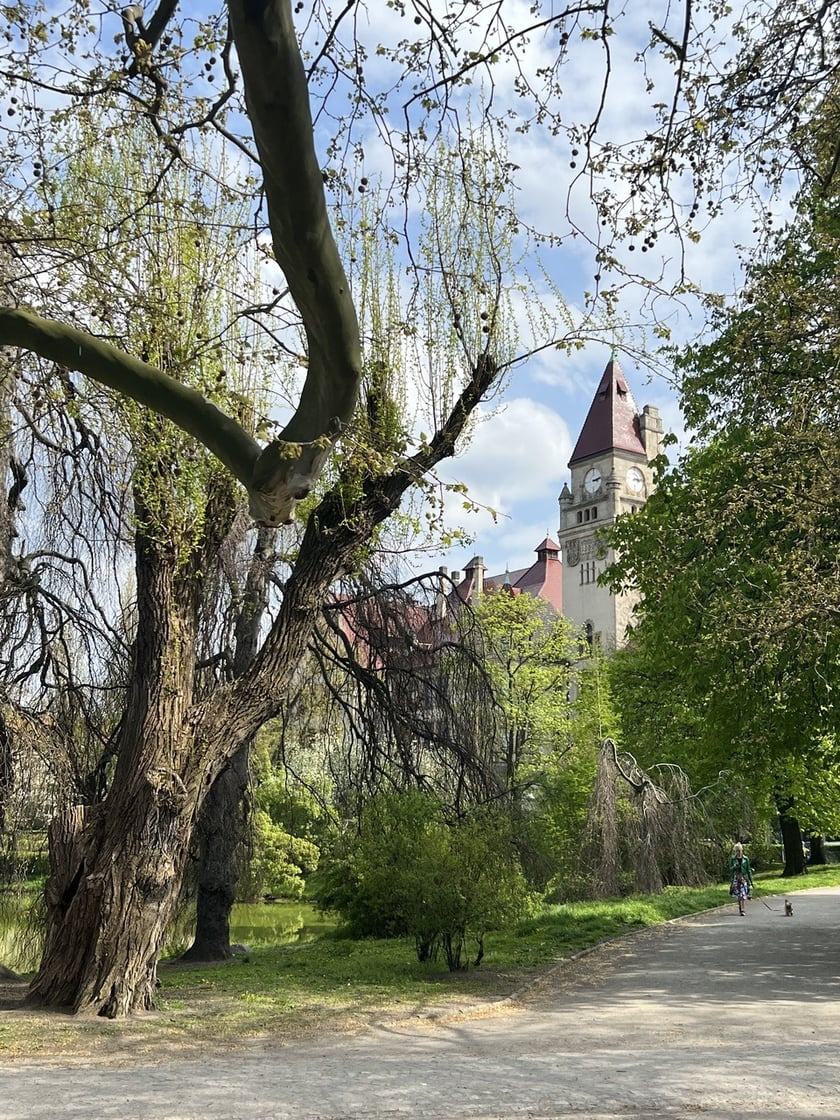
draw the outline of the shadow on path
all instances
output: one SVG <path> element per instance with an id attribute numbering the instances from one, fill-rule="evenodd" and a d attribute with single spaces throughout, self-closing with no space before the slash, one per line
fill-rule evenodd
<path id="1" fill-rule="evenodd" d="M 91 1065 L 32 1064 L 0 1071 L 0 1120 L 28 1120 L 49 1115 L 90 1120 L 245 1120 L 519 1120 L 618 1120 L 659 1118 L 840 1120 L 840 1079 L 835 1056 L 840 1033 L 840 887 L 797 892 L 794 918 L 785 918 L 780 897 L 752 903 L 744 919 L 733 906 L 660 926 L 606 945 L 556 970 L 516 1000 L 480 1017 L 379 1025 L 357 1037 L 320 1038 L 278 1047 L 268 1042 L 244 1052 L 179 1062 L 177 1055 L 151 1064 L 101 1068 Z"/>

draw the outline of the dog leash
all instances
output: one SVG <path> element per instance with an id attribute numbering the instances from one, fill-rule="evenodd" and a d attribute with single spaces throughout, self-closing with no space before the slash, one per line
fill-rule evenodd
<path id="1" fill-rule="evenodd" d="M 778 908 L 771 907 L 764 899 L 764 898 L 757 894 L 757 892 L 754 892 L 757 899 L 762 902 L 765 907 L 772 912 L 780 912 Z"/>

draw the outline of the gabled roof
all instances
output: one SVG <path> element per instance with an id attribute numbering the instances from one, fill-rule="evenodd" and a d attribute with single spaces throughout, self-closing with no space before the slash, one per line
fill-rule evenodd
<path id="1" fill-rule="evenodd" d="M 646 450 L 640 434 L 638 409 L 620 365 L 611 358 L 606 367 L 569 462 L 569 465 L 613 449 L 636 453 L 646 458 Z"/>
<path id="2" fill-rule="evenodd" d="M 502 574 L 485 579 L 485 586 L 488 591 L 504 589 L 513 594 L 527 593 L 548 602 L 558 613 L 562 613 L 562 564 L 560 560 L 560 546 L 550 538 L 546 538 L 536 547 L 537 561 L 529 568 Z"/>

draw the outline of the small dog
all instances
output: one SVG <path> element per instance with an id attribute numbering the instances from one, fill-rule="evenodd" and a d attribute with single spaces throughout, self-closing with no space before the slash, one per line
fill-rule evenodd
<path id="1" fill-rule="evenodd" d="M 784 907 L 785 916 L 792 917 L 793 915 L 793 908 L 792 904 L 789 900 L 785 900 Z"/>

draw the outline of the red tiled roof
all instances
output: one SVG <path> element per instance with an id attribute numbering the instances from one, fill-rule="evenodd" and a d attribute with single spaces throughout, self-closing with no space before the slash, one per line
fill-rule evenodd
<path id="1" fill-rule="evenodd" d="M 562 564 L 559 558 L 559 545 L 547 537 L 536 549 L 538 560 L 529 568 L 485 578 L 485 589 L 490 590 L 500 590 L 506 583 L 514 593 L 527 593 L 548 602 L 558 613 L 562 613 Z"/>
<path id="2" fill-rule="evenodd" d="M 485 580 L 491 582 L 497 586 L 506 581 L 515 587 L 519 580 L 530 568 L 526 567 L 512 571 L 508 571 L 500 575 L 489 577 Z"/>
<path id="3" fill-rule="evenodd" d="M 646 458 L 645 447 L 640 434 L 638 409 L 622 370 L 615 360 L 611 358 L 606 367 L 568 465 L 612 449 L 634 452 Z"/>

